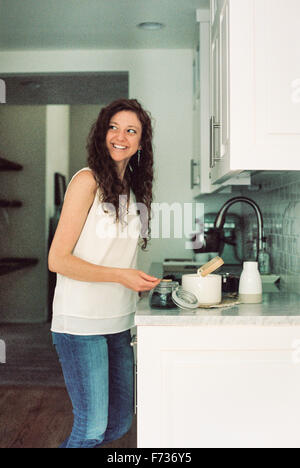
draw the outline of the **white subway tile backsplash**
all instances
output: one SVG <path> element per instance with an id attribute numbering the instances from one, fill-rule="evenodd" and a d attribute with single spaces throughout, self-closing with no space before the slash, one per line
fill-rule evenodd
<path id="1" fill-rule="evenodd" d="M 261 186 L 260 192 L 252 192 L 249 196 L 249 192 L 243 191 L 243 194 L 253 199 L 257 202 L 262 212 L 264 221 L 264 232 L 268 239 L 268 246 L 271 257 L 271 261 L 272 273 L 281 275 L 281 283 L 283 288 L 295 292 L 299 292 L 300 288 L 300 173 L 296 171 L 294 172 L 275 172 L 261 173 L 252 177 L 252 183 Z M 256 231 L 256 221 L 250 208 L 244 205 L 243 210 L 246 219 L 245 226 L 245 239 L 254 239 Z M 246 258 L 251 256 L 249 249 L 245 248 L 245 254 Z"/>

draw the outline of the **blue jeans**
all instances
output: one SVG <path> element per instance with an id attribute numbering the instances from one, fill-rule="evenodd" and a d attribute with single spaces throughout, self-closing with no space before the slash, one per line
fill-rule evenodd
<path id="1" fill-rule="evenodd" d="M 81 336 L 57 333 L 52 333 L 54 343 L 61 365 L 67 389 L 73 406 L 74 422 L 71 434 L 59 448 L 94 448 L 122 437 L 131 427 L 133 415 L 134 385 L 134 367 L 133 350 L 130 345 L 131 335 L 129 330 L 120 333 L 105 335 Z"/>

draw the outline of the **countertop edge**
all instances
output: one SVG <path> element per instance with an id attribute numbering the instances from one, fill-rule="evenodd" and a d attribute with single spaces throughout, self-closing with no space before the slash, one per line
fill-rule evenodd
<path id="1" fill-rule="evenodd" d="M 157 320 L 157 317 L 140 317 L 140 316 L 135 319 L 135 326 L 166 326 L 196 327 L 194 326 L 203 327 L 211 327 L 220 326 L 224 327 L 237 326 L 256 326 L 269 327 L 284 326 L 288 327 L 293 326 L 300 326 L 300 318 L 290 317 L 285 316 L 279 317 L 256 317 L 258 318 L 250 317 L 217 317 L 209 318 L 207 317 L 193 320 L 191 316 L 187 317 L 172 317 L 174 318 L 168 317 L 165 319 Z"/>

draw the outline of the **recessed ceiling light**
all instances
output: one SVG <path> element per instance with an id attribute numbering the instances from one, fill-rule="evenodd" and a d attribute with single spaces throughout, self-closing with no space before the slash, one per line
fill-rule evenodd
<path id="1" fill-rule="evenodd" d="M 166 26 L 162 23 L 156 22 L 143 22 L 137 25 L 140 29 L 142 29 L 152 31 L 163 29 Z"/>

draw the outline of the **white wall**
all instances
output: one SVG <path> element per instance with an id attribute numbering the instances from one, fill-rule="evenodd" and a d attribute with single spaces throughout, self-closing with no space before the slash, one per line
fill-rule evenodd
<path id="1" fill-rule="evenodd" d="M 45 180 L 46 202 L 46 227 L 45 231 L 47 237 L 49 230 L 49 220 L 54 214 L 54 173 L 58 172 L 66 176 L 67 181 L 69 176 L 69 115 L 70 111 L 69 106 L 62 106 L 50 105 L 46 107 L 46 171 Z"/>
<path id="2" fill-rule="evenodd" d="M 32 73 L 106 71 L 129 71 L 129 95 L 140 100 L 153 116 L 155 134 L 154 138 L 156 175 L 155 192 L 155 202 L 192 202 L 192 196 L 189 186 L 189 161 L 192 154 L 192 67 L 192 50 L 158 50 L 107 50 L 54 51 L 0 52 L 0 73 Z M 166 256 L 186 256 L 184 239 L 163 240 L 153 239 L 148 253 L 142 253 L 140 257 L 140 267 L 147 271 L 152 261 L 160 261 Z"/>
<path id="3" fill-rule="evenodd" d="M 69 167 L 69 174 L 70 178 L 78 171 L 82 168 L 87 166 L 87 152 L 86 147 L 88 134 L 92 125 L 96 120 L 100 111 L 103 106 L 100 104 L 98 105 L 74 105 L 70 106 L 70 144 Z"/>

